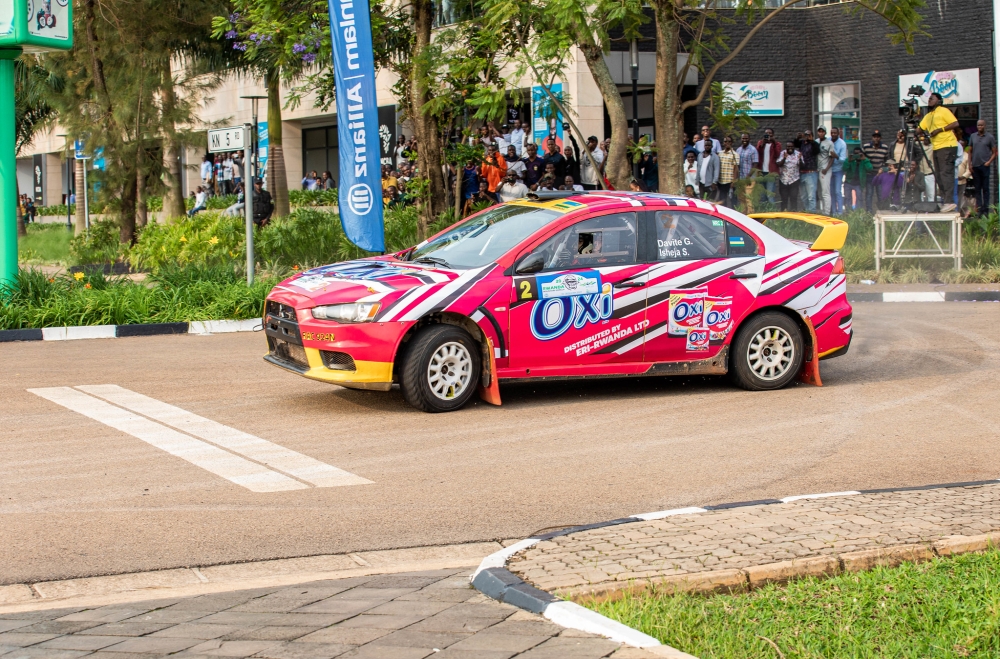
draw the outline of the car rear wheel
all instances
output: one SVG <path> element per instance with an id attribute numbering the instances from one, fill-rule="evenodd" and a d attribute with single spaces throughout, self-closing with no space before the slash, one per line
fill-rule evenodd
<path id="1" fill-rule="evenodd" d="M 801 330 L 794 320 L 782 313 L 770 312 L 756 316 L 741 326 L 734 340 L 730 361 L 730 375 L 737 385 L 748 390 L 755 391 L 779 389 L 789 384 L 801 372 L 804 354 L 804 343 Z"/>
<path id="2" fill-rule="evenodd" d="M 446 412 L 460 409 L 475 392 L 480 376 L 480 362 L 478 346 L 464 329 L 451 325 L 432 325 L 422 329 L 412 341 L 403 361 L 400 383 L 404 396 L 411 405 L 426 412 Z"/>

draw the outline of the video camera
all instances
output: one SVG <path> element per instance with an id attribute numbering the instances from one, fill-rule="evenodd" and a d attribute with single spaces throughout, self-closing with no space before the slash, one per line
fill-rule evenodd
<path id="1" fill-rule="evenodd" d="M 909 98 L 903 100 L 898 112 L 906 124 L 917 124 L 920 112 L 919 105 L 919 98 L 923 96 L 926 90 L 921 85 L 915 85 L 910 87 L 907 94 Z"/>

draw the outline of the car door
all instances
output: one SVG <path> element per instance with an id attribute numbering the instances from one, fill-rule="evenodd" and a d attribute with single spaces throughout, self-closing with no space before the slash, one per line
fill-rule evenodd
<path id="1" fill-rule="evenodd" d="M 639 215 L 635 212 L 618 212 L 585 219 L 561 230 L 524 255 L 515 263 L 510 312 L 510 366 L 539 375 L 547 368 L 551 374 L 570 373 L 575 369 L 626 362 L 642 363 L 642 338 L 645 327 L 645 265 L 641 265 L 637 253 L 641 246 Z M 625 305 L 631 310 L 625 317 L 615 317 L 615 310 Z"/>
<path id="2" fill-rule="evenodd" d="M 647 328 L 644 355 L 645 362 L 691 361 L 714 357 L 727 341 L 732 330 L 753 306 L 762 281 L 764 262 L 754 237 L 734 223 L 712 214 L 690 208 L 648 212 L 647 219 L 651 225 L 646 233 L 656 265 L 649 270 L 647 286 Z"/>

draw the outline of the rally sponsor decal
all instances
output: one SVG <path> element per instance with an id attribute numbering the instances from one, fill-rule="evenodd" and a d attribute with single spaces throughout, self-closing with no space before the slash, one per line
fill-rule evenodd
<path id="1" fill-rule="evenodd" d="M 536 276 L 535 279 L 541 299 L 546 299 L 598 294 L 602 291 L 601 278 L 600 272 L 593 270 L 551 275 Z"/>
<path id="2" fill-rule="evenodd" d="M 631 324 L 617 324 L 583 339 L 575 342 L 564 347 L 564 355 L 572 352 L 578 357 L 594 352 L 599 354 L 611 351 L 605 348 L 613 347 L 632 336 L 641 335 L 650 323 L 647 319 Z"/>
<path id="3" fill-rule="evenodd" d="M 708 329 L 704 328 L 693 328 L 688 330 L 686 337 L 686 351 L 691 352 L 700 352 L 709 350 L 710 340 L 710 334 Z"/>
<path id="4" fill-rule="evenodd" d="M 529 322 L 531 331 L 535 338 L 544 341 L 552 340 L 561 336 L 572 327 L 580 329 L 589 324 L 599 323 L 611 317 L 614 305 L 611 283 L 604 283 L 597 292 L 568 296 L 552 297 L 534 302 Z"/>
<path id="5" fill-rule="evenodd" d="M 709 296 L 706 287 L 697 289 L 682 289 L 670 291 L 667 328 L 667 335 L 685 339 L 686 345 L 685 349 L 689 352 L 700 352 L 708 350 L 709 346 L 724 343 L 733 325 L 732 318 L 732 296 Z"/>
<path id="6" fill-rule="evenodd" d="M 704 303 L 704 323 L 710 334 L 710 342 L 715 343 L 724 342 L 732 326 L 732 297 L 720 297 L 706 296 Z"/>
<path id="7" fill-rule="evenodd" d="M 707 294 L 707 288 L 696 289 L 674 290 L 670 291 L 668 316 L 669 328 L 669 334 L 673 336 L 687 336 L 688 330 L 695 328 L 702 327 L 704 314 L 704 300 Z"/>

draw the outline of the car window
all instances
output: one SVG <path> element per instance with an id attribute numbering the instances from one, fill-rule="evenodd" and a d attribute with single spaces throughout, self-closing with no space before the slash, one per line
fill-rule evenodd
<path id="1" fill-rule="evenodd" d="M 708 215 L 696 213 L 668 211 L 656 211 L 654 217 L 656 246 L 655 261 L 673 261 L 718 258 L 726 257 L 726 229 L 724 220 Z"/>
<path id="2" fill-rule="evenodd" d="M 549 223 L 564 214 L 554 210 L 514 204 L 507 204 L 494 207 L 468 220 L 411 253 L 409 261 L 427 260 L 449 268 L 464 269 L 484 266 L 496 261 L 499 257 Z"/>
<path id="3" fill-rule="evenodd" d="M 637 217 L 635 213 L 620 213 L 596 217 L 577 223 L 553 236 L 531 252 L 543 255 L 545 264 L 543 271 L 577 268 L 591 268 L 631 264 L 636 262 L 637 230 Z"/>
<path id="4" fill-rule="evenodd" d="M 728 253 L 729 256 L 754 256 L 758 254 L 759 250 L 757 242 L 750 234 L 740 227 L 732 223 L 727 221 L 726 226 Z"/>

